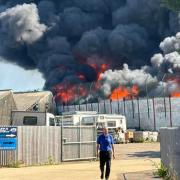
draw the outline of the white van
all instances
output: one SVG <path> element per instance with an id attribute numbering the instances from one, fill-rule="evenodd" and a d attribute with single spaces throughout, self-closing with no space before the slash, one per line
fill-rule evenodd
<path id="1" fill-rule="evenodd" d="M 55 120 L 55 116 L 53 114 L 45 112 L 37 112 L 21 111 L 12 111 L 11 124 L 15 126 L 54 126 L 56 125 Z"/>

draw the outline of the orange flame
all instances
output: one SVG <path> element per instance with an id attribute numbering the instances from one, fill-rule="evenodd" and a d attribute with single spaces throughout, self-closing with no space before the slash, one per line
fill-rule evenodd
<path id="1" fill-rule="evenodd" d="M 110 94 L 110 99 L 112 100 L 116 100 L 124 98 L 128 98 L 129 99 L 137 96 L 139 92 L 138 87 L 136 85 L 132 85 L 134 86 L 130 89 L 127 88 L 123 86 L 119 86 L 118 88 L 114 89 L 111 95 Z"/>
<path id="2" fill-rule="evenodd" d="M 91 63 L 93 64 L 88 64 L 96 71 L 97 77 L 98 82 L 100 79 L 101 81 L 101 74 L 105 72 L 108 68 L 108 65 L 104 63 L 99 66 L 97 64 Z"/>
<path id="3" fill-rule="evenodd" d="M 180 97 L 180 92 L 173 92 L 171 95 L 171 97 Z"/>
<path id="4" fill-rule="evenodd" d="M 164 80 L 167 82 L 171 82 L 177 85 L 177 90 L 176 90 L 172 92 L 171 92 L 170 96 L 173 97 L 180 97 L 180 77 L 176 76 L 172 77 L 168 77 Z"/>
<path id="5" fill-rule="evenodd" d="M 105 64 L 102 64 L 100 67 L 100 69 L 97 75 L 98 82 L 100 79 L 101 81 L 101 74 L 105 72 L 108 68 L 109 67 Z"/>
<path id="6" fill-rule="evenodd" d="M 57 99 L 62 102 L 67 103 L 79 98 L 78 96 L 87 96 L 88 92 L 86 88 L 82 86 L 79 87 L 75 85 L 70 85 L 66 87 L 61 84 L 58 85 L 57 84 L 54 88 L 55 93 L 56 91 L 56 99 Z M 78 91 L 78 95 L 77 93 Z"/>

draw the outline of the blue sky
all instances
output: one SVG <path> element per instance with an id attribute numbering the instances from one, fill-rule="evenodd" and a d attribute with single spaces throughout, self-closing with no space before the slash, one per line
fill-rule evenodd
<path id="1" fill-rule="evenodd" d="M 25 70 L 22 68 L 16 65 L 4 62 L 0 62 L 0 89 L 11 89 L 14 91 L 25 91 L 29 90 L 42 89 L 44 85 L 45 81 L 40 73 L 36 70 Z"/>

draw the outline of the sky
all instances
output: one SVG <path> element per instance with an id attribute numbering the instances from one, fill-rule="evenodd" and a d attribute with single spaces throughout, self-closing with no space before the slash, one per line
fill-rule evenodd
<path id="1" fill-rule="evenodd" d="M 43 88 L 45 81 L 43 78 L 41 73 L 36 70 L 25 70 L 22 68 L 16 65 L 0 61 L 0 90 L 7 89 L 11 89 L 14 91 L 21 91 L 36 90 L 40 90 Z"/>

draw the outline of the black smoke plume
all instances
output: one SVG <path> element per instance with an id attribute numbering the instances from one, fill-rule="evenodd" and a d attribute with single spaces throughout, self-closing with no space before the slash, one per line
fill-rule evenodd
<path id="1" fill-rule="evenodd" d="M 77 84 L 97 81 L 98 77 L 97 69 L 103 64 L 107 64 L 107 71 L 102 74 L 102 89 L 102 96 L 106 97 L 110 95 L 112 90 L 120 84 L 127 85 L 130 81 L 143 87 L 147 77 L 149 78 L 149 87 L 153 89 L 152 95 L 159 91 L 160 79 L 158 73 L 162 74 L 166 72 L 174 73 L 179 71 L 179 66 L 176 65 L 180 55 L 175 50 L 180 49 L 174 41 L 179 41 L 179 35 L 170 38 L 163 41 L 164 38 L 175 35 L 180 29 L 179 22 L 179 14 L 172 12 L 161 6 L 160 0 L 33 0 L 0 0 L 0 56 L 6 60 L 17 64 L 26 69 L 38 69 L 43 75 L 46 81 L 44 89 L 52 90 L 57 84 Z M 92 64 L 96 64 L 97 68 L 93 68 Z M 163 54 L 156 54 L 161 51 Z"/>

